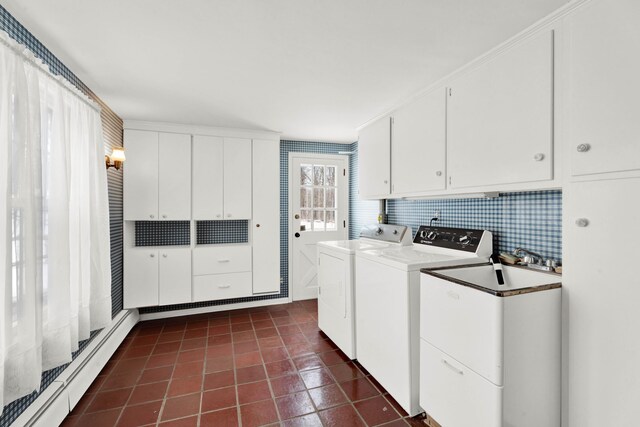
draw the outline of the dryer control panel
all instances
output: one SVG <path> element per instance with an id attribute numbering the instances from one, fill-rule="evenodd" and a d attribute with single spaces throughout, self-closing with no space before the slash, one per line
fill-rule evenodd
<path id="1" fill-rule="evenodd" d="M 422 245 L 433 246 L 464 251 L 473 253 L 477 252 L 482 242 L 486 242 L 486 238 L 492 239 L 490 232 L 483 230 L 466 229 L 442 227 L 438 227 L 420 226 L 414 238 L 413 243 Z"/>

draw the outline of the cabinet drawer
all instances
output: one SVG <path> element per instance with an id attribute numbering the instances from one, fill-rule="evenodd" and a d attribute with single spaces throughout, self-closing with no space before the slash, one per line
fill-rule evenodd
<path id="1" fill-rule="evenodd" d="M 495 385 L 475 372 L 421 339 L 420 346 L 420 406 L 441 425 L 448 427 L 502 427 L 502 396 L 503 388 Z"/>
<path id="2" fill-rule="evenodd" d="M 252 258 L 251 247 L 247 245 L 245 246 L 234 246 L 216 247 L 196 248 L 193 252 L 193 274 L 196 275 L 220 274 L 251 271 Z"/>
<path id="3" fill-rule="evenodd" d="M 193 279 L 193 301 L 204 301 L 244 297 L 252 295 L 252 275 L 250 271 L 243 273 L 221 274 L 211 275 L 195 276 Z"/>
<path id="4" fill-rule="evenodd" d="M 421 274 L 420 336 L 434 346 L 455 358 L 497 385 L 502 385 L 503 363 L 503 299 L 486 293 L 425 274 Z"/>

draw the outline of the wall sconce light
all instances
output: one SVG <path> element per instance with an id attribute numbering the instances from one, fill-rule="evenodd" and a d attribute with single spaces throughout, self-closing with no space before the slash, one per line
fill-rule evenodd
<path id="1" fill-rule="evenodd" d="M 112 150 L 111 156 L 105 154 L 105 159 L 107 171 L 111 167 L 115 167 L 116 170 L 119 170 L 126 158 L 123 147 L 117 147 Z"/>

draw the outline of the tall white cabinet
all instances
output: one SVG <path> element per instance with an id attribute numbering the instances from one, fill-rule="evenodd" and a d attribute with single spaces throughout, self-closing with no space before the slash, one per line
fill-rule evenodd
<path id="1" fill-rule="evenodd" d="M 228 129 L 190 128 L 186 126 L 129 122 L 125 124 L 125 146 L 127 157 L 124 169 L 124 220 L 124 308 L 132 308 L 226 299 L 280 293 L 280 190 L 279 137 L 264 132 L 259 138 L 247 131 Z M 188 245 L 152 246 L 136 237 L 136 225 L 150 233 L 189 233 Z M 214 228 L 215 238 L 198 240 L 198 228 Z M 149 223 L 144 227 L 146 221 L 183 221 L 169 224 Z M 177 241 L 173 234 L 168 241 Z"/>
<path id="2" fill-rule="evenodd" d="M 591 0 L 566 19 L 567 38 L 565 110 L 565 154 L 569 161 L 563 194 L 563 234 L 565 313 L 564 384 L 564 404 L 563 427 L 612 426 L 636 426 L 640 417 L 640 337 L 635 329 L 640 322 L 640 281 L 633 257 L 637 252 L 635 236 L 640 235 L 640 123 L 638 116 L 640 109 L 640 58 L 637 54 L 639 37 L 640 3 L 630 0 Z"/>

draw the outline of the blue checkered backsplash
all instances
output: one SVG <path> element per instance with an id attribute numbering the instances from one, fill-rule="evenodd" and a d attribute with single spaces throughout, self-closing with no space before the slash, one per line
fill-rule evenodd
<path id="1" fill-rule="evenodd" d="M 519 246 L 538 253 L 547 258 L 562 260 L 561 233 L 562 211 L 562 191 L 536 191 L 538 192 L 506 193 L 495 199 L 457 199 L 435 200 L 389 200 L 388 205 L 388 219 L 390 223 L 410 226 L 415 234 L 419 225 L 428 224 L 436 211 L 440 211 L 440 220 L 432 224 L 436 226 L 483 229 L 491 231 L 494 236 L 494 248 L 500 251 L 510 252 Z"/>

